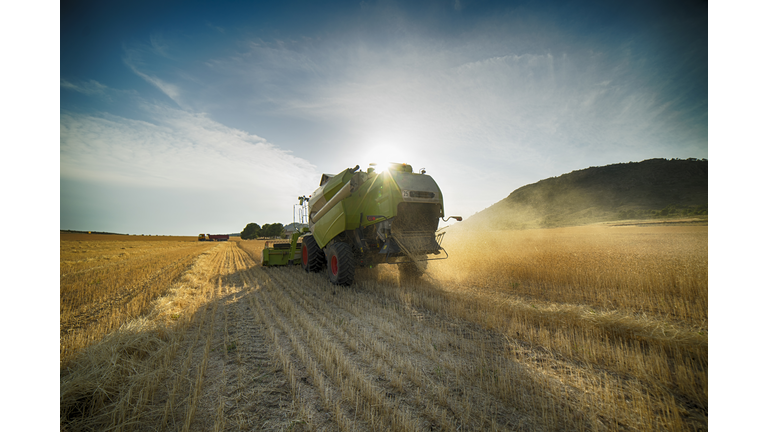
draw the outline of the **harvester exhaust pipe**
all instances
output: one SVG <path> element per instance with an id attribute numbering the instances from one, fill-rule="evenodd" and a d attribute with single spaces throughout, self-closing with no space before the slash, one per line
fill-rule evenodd
<path id="1" fill-rule="evenodd" d="M 334 207 L 338 203 L 344 199 L 351 195 L 352 191 L 351 180 L 350 180 L 319 210 L 314 214 L 310 216 L 310 219 L 313 224 Z"/>

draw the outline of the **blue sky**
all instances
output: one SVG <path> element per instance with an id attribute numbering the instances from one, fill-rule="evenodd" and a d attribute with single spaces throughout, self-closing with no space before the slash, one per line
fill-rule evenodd
<path id="1" fill-rule="evenodd" d="M 188 235 L 239 232 L 248 223 L 291 222 L 296 197 L 313 193 L 321 175 L 372 162 L 407 162 L 433 176 L 444 191 L 446 213 L 471 216 L 524 185 L 586 167 L 656 158 L 708 158 L 708 23 L 706 2 L 505 2 L 457 1 L 251 2 L 61 2 L 60 28 L 60 228 L 128 233 Z"/>

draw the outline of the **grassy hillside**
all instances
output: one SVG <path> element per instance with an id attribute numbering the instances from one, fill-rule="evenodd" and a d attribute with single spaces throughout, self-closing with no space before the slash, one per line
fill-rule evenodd
<path id="1" fill-rule="evenodd" d="M 681 160 L 652 159 L 643 161 L 617 164 L 580 170 L 521 187 L 499 202 L 456 225 L 464 229 L 519 229 L 578 225 L 597 222 L 627 219 L 650 219 L 706 215 L 708 200 L 708 161 L 695 159 Z"/>

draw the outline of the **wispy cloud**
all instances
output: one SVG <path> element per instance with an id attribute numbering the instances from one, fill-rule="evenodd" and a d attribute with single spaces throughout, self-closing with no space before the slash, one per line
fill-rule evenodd
<path id="1" fill-rule="evenodd" d="M 226 32 L 224 28 L 219 26 L 217 26 L 209 22 L 206 22 L 206 26 L 222 34 L 225 34 Z"/>
<path id="2" fill-rule="evenodd" d="M 158 89 L 174 102 L 180 107 L 185 109 L 189 108 L 182 98 L 182 89 L 177 85 L 166 81 L 149 72 L 142 70 L 145 66 L 145 57 L 150 56 L 154 56 L 169 57 L 167 53 L 168 46 L 163 42 L 161 37 L 157 36 L 152 36 L 150 46 L 140 45 L 135 45 L 124 50 L 123 62 L 127 66 L 137 75 Z"/>
<path id="3" fill-rule="evenodd" d="M 171 58 L 169 51 L 170 50 L 170 46 L 161 33 L 157 33 L 150 34 L 150 45 L 153 52 L 163 57 Z"/>
<path id="4" fill-rule="evenodd" d="M 378 141 L 399 142 L 410 149 L 439 147 L 469 153 L 468 144 L 483 148 L 492 159 L 530 157 L 536 162 L 565 147 L 571 152 L 637 148 L 673 143 L 681 137 L 673 114 L 681 108 L 654 74 L 659 72 L 647 65 L 652 52 L 631 40 L 605 41 L 567 32 L 550 22 L 511 17 L 499 20 L 490 17 L 465 28 L 460 37 L 445 38 L 420 26 L 386 1 L 370 8 L 376 22 L 398 23 L 381 41 L 368 36 L 362 22 L 315 37 L 265 41 L 261 39 L 243 40 L 230 47 L 242 46 L 238 53 L 204 60 L 208 70 L 195 69 L 191 63 L 178 62 L 173 73 L 151 74 L 136 59 L 145 53 L 136 48 L 126 54 L 127 62 L 135 73 L 154 85 L 185 109 L 208 112 L 223 118 L 227 110 L 259 112 L 321 123 L 357 140 L 373 137 Z M 704 146 L 701 134 L 687 138 Z M 353 147 L 359 144 L 338 142 L 341 147 Z M 192 92 L 187 84 L 196 85 L 193 99 Z M 473 159 L 484 156 L 466 154 Z"/>
<path id="5" fill-rule="evenodd" d="M 90 80 L 86 82 L 81 82 L 76 84 L 68 81 L 64 79 L 60 79 L 60 87 L 64 89 L 69 90 L 75 91 L 89 96 L 96 95 L 102 95 L 106 94 L 108 87 L 94 80 Z"/>
<path id="6" fill-rule="evenodd" d="M 256 202 L 265 216 L 290 209 L 296 197 L 316 183 L 316 170 L 310 163 L 271 144 L 261 137 L 221 125 L 202 114 L 194 114 L 155 105 L 145 106 L 156 123 L 134 120 L 107 114 L 87 115 L 66 112 L 61 114 L 60 151 L 62 179 L 91 183 L 110 184 L 121 187 L 150 188 L 170 194 L 175 190 L 195 191 L 203 195 L 217 195 L 217 200 L 234 202 L 245 199 L 253 206 Z"/>
<path id="7" fill-rule="evenodd" d="M 660 138 L 674 126 L 664 121 L 667 97 L 651 86 L 639 84 L 622 63 L 624 59 L 592 57 L 586 52 L 547 52 L 511 53 L 478 59 L 471 44 L 439 51 L 423 40 L 409 40 L 408 44 L 397 45 L 384 50 L 361 44 L 340 46 L 331 44 L 297 47 L 257 44 L 240 57 L 218 64 L 222 69 L 237 70 L 240 76 L 254 76 L 242 82 L 242 88 L 250 88 L 264 99 L 273 101 L 288 115 L 341 124 L 362 134 L 384 136 L 398 133 L 400 143 L 408 134 L 415 142 L 406 144 L 433 146 L 438 142 L 444 147 L 463 148 L 473 140 L 498 157 L 514 157 L 522 150 L 546 151 L 563 146 L 578 149 L 588 142 L 592 146 L 611 146 L 619 141 L 629 145 L 642 145 L 650 132 Z"/>

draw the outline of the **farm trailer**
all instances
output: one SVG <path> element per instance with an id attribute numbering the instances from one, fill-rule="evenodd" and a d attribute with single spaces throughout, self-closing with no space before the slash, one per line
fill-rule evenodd
<path id="1" fill-rule="evenodd" d="M 229 235 L 219 235 L 203 234 L 199 234 L 198 239 L 198 241 L 228 241 L 229 237 Z"/>

